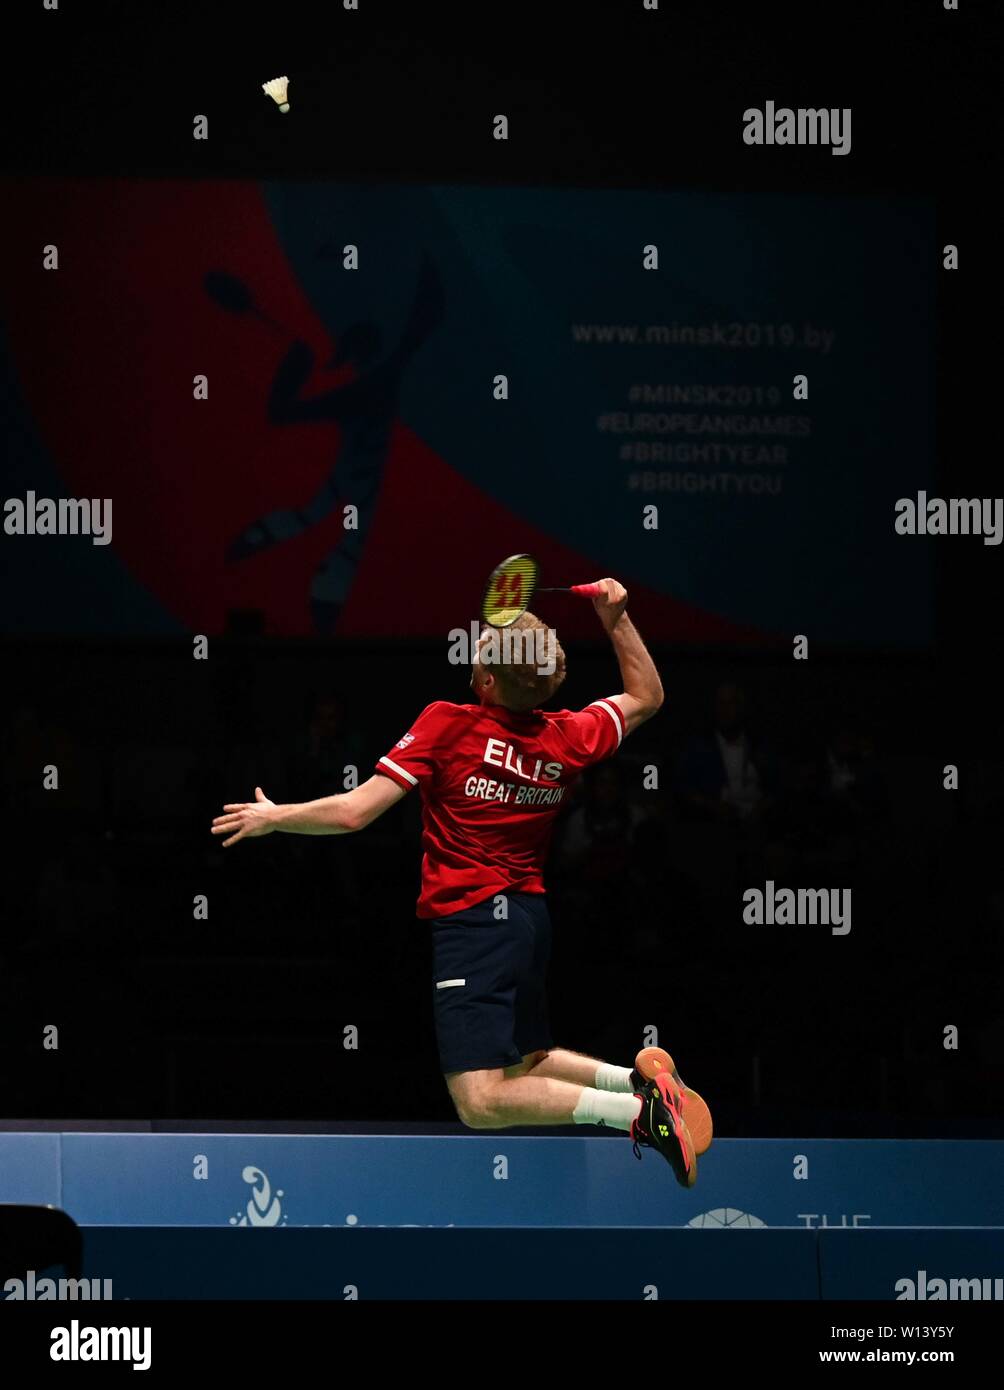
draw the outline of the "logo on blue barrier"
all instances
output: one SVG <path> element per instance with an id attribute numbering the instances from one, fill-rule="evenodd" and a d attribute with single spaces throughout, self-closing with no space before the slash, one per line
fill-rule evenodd
<path id="1" fill-rule="evenodd" d="M 695 1228 L 766 1228 L 767 1223 L 757 1217 L 734 1208 L 721 1208 L 708 1211 L 693 1218 L 685 1225 Z"/>
<path id="2" fill-rule="evenodd" d="M 455 1229 L 455 1223 L 451 1222 L 444 1226 L 437 1223 L 392 1223 L 389 1227 L 388 1223 L 378 1223 L 373 1229 Z M 346 1215 L 345 1226 L 350 1227 L 364 1227 L 366 1223 L 361 1223 L 356 1215 L 351 1213 Z M 324 1223 L 324 1229 L 331 1229 L 329 1223 Z"/>
<path id="3" fill-rule="evenodd" d="M 837 1222 L 831 1223 L 826 1213 L 818 1214 L 798 1213 L 798 1219 L 804 1221 L 807 1228 L 816 1228 L 816 1223 L 820 1229 L 826 1229 Z M 852 1213 L 850 1221 L 851 1228 L 858 1228 L 861 1222 L 870 1222 L 872 1218 L 871 1214 L 859 1213 Z M 848 1213 L 842 1213 L 839 1222 L 840 1228 L 848 1228 Z"/>
<path id="4" fill-rule="evenodd" d="M 282 1214 L 281 1198 L 285 1195 L 282 1189 L 276 1189 L 273 1195 L 269 1179 L 265 1173 L 254 1165 L 248 1165 L 243 1169 L 242 1176 L 244 1182 L 252 1185 L 252 1193 L 246 1205 L 245 1214 L 229 1217 L 229 1224 L 233 1226 L 274 1227 L 287 1224 L 287 1217 Z"/>

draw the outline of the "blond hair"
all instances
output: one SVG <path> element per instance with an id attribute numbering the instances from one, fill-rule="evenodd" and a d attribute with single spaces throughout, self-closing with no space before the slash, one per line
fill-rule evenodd
<path id="1" fill-rule="evenodd" d="M 489 651 L 479 650 L 478 660 L 496 679 L 500 697 L 498 703 L 516 712 L 527 712 L 544 703 L 556 693 L 566 677 L 566 659 L 556 633 L 531 612 L 525 612 L 505 629 L 484 629 L 482 635 L 490 638 Z M 541 643 L 554 668 L 550 673 L 542 672 Z"/>

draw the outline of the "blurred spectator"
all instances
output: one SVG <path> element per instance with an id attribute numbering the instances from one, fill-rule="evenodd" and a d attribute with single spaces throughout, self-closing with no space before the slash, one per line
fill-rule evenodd
<path id="1" fill-rule="evenodd" d="M 792 863 L 786 836 L 789 806 L 783 797 L 777 758 L 766 742 L 751 732 L 747 724 L 745 693 L 733 682 L 722 682 L 715 691 L 710 732 L 692 736 L 685 744 L 677 767 L 676 790 L 681 819 L 677 832 L 687 870 L 705 917 L 724 925 L 734 920 L 739 893 L 750 885 L 769 879 L 786 879 Z"/>
<path id="2" fill-rule="evenodd" d="M 871 739 L 842 723 L 834 729 L 823 750 L 818 771 L 818 791 L 826 813 L 825 820 L 829 829 L 855 833 L 885 815 L 889 805 L 886 789 L 878 768 Z"/>
<path id="3" fill-rule="evenodd" d="M 886 784 L 880 772 L 871 739 L 845 721 L 836 722 L 820 745 L 817 740 L 814 753 L 800 760 L 790 799 L 787 839 L 793 855 L 793 873 L 801 879 L 814 880 L 823 875 L 838 875 L 847 887 L 866 847 L 880 854 L 884 851 L 884 840 L 874 834 L 878 824 L 888 818 L 889 802 Z"/>
<path id="4" fill-rule="evenodd" d="M 747 728 L 745 696 L 741 689 L 732 683 L 722 683 L 715 692 L 711 733 L 693 737 L 684 749 L 680 762 L 678 785 L 682 808 L 695 818 L 735 824 L 762 815 L 772 804 L 776 778 L 774 759 L 762 743 L 752 737 Z"/>
<path id="5" fill-rule="evenodd" d="M 357 729 L 348 725 L 343 698 L 333 689 L 322 689 L 311 698 L 305 723 L 287 745 L 284 758 L 289 801 L 300 802 L 340 794 L 358 783 L 346 780 L 347 770 L 353 768 L 358 782 L 366 781 L 373 770 L 366 760 L 363 742 Z M 367 901 L 362 891 L 358 865 L 367 848 L 345 842 L 351 837 L 290 836 L 286 852 L 297 868 L 304 897 L 316 921 L 338 922 L 341 955 L 361 950 L 362 919 Z"/>
<path id="6" fill-rule="evenodd" d="M 641 812 L 627 797 L 621 765 L 608 761 L 591 770 L 584 780 L 582 804 L 572 812 L 566 823 L 560 854 L 563 865 L 591 884 L 604 884 L 620 880 L 627 871 L 635 831 L 643 818 Z"/>
<path id="7" fill-rule="evenodd" d="M 346 768 L 354 767 L 360 783 L 369 777 L 372 768 L 363 765 L 363 743 L 357 731 L 347 725 L 343 700 L 337 692 L 328 690 L 316 694 L 310 704 L 305 727 L 298 733 L 289 751 L 289 777 L 292 799 L 304 801 L 336 794 L 348 789 L 345 784 Z"/>

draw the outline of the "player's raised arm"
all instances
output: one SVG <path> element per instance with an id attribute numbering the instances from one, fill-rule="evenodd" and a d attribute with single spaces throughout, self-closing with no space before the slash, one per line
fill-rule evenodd
<path id="1" fill-rule="evenodd" d="M 624 689 L 622 694 L 611 697 L 625 717 L 625 733 L 630 733 L 657 712 L 663 703 L 664 693 L 659 673 L 640 636 L 626 613 L 627 591 L 617 580 L 608 577 L 600 582 L 603 591 L 591 600 L 610 639 L 617 657 Z"/>
<path id="2" fill-rule="evenodd" d="M 260 787 L 256 788 L 256 801 L 249 803 L 235 803 L 224 806 L 224 815 L 213 819 L 212 830 L 213 835 L 228 835 L 222 846 L 227 847 L 241 839 L 261 836 L 276 831 L 316 835 L 346 834 L 363 829 L 403 797 L 408 790 L 384 776 L 375 775 L 366 782 L 349 792 L 298 804 L 276 804 L 268 800 Z"/>

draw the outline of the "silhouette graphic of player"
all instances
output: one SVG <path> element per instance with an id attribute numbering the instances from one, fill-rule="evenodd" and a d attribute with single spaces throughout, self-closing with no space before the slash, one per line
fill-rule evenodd
<path id="1" fill-rule="evenodd" d="M 326 636 L 334 630 L 352 584 L 376 509 L 404 371 L 416 351 L 443 320 L 444 297 L 440 277 L 432 261 L 425 256 L 408 321 L 397 348 L 384 357 L 381 328 L 369 321 L 354 322 L 341 334 L 329 368 L 349 364 L 358 372 L 354 381 L 307 400 L 299 396 L 313 369 L 314 355 L 307 344 L 295 341 L 276 371 L 268 402 L 269 421 L 280 425 L 310 422 L 339 423 L 344 435 L 334 469 L 316 494 L 302 509 L 276 509 L 249 525 L 227 550 L 227 560 L 236 562 L 303 533 L 343 506 L 357 507 L 356 529 L 346 529 L 340 542 L 327 554 L 313 577 L 310 589 L 310 608 L 315 631 Z"/>

